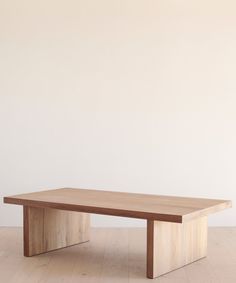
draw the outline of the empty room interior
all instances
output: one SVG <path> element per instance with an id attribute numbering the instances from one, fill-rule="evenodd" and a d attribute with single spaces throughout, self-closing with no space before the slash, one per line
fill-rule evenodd
<path id="1" fill-rule="evenodd" d="M 231 0 L 42 0 L 0 0 L 0 251 L 0 283 L 142 283 L 146 282 L 169 283 L 236 283 L 236 277 L 236 24 L 236 2 Z"/>

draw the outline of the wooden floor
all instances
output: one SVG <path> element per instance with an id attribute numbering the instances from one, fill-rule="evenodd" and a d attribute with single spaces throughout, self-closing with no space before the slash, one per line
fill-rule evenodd
<path id="1" fill-rule="evenodd" d="M 0 228 L 0 281 L 4 283 L 55 283 L 124 283 L 145 282 L 168 283 L 236 283 L 236 228 L 210 228 L 209 232 L 208 257 L 175 271 L 153 280 L 146 278 L 146 234 L 145 229 L 139 228 L 92 228 L 91 241 L 86 243 L 29 258 L 23 257 L 22 236 L 22 228 Z"/>

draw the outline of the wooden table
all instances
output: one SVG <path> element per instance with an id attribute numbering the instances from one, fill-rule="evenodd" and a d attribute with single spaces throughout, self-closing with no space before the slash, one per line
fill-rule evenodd
<path id="1" fill-rule="evenodd" d="M 60 189 L 23 194 L 4 198 L 4 203 L 23 205 L 24 217 L 24 255 L 28 257 L 76 244 L 85 242 L 89 240 L 89 229 L 90 225 L 89 218 L 90 213 L 147 219 L 147 278 L 154 278 L 202 258 L 207 255 L 207 220 L 208 214 L 213 213 L 231 207 L 231 201 L 223 200 L 155 195 L 80 189 L 64 188 Z"/>

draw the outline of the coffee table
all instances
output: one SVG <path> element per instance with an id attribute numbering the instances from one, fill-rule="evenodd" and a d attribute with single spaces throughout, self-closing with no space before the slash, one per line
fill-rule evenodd
<path id="1" fill-rule="evenodd" d="M 23 205 L 24 256 L 31 256 L 51 251 L 57 249 L 89 241 L 90 213 L 143 219 L 147 220 L 147 278 L 154 278 L 181 267 L 207 256 L 207 245 L 208 215 L 225 209 L 231 207 L 231 201 L 225 200 L 157 195 L 82 189 L 66 188 L 35 192 L 12 196 L 4 197 L 4 203 Z"/>

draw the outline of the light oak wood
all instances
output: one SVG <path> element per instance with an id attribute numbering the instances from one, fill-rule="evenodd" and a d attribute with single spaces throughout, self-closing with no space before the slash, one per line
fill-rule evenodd
<path id="1" fill-rule="evenodd" d="M 85 242 L 89 240 L 89 214 L 76 212 L 57 210 L 58 209 L 43 208 L 24 206 L 24 256 L 31 256 L 43 253 L 57 249 Z"/>
<path id="2" fill-rule="evenodd" d="M 225 200 L 206 199 L 200 198 L 192 198 L 169 196 L 164 196 L 118 192 L 96 190 L 76 189 L 65 188 L 65 189 L 50 190 L 13 196 L 4 198 L 4 202 L 14 204 L 37 207 L 57 208 L 58 209 L 84 212 L 129 217 L 180 223 L 203 216 L 231 207 L 231 201 Z"/>
<path id="3" fill-rule="evenodd" d="M 147 277 L 152 278 L 159 276 L 197 260 L 206 256 L 207 250 L 207 214 L 222 210 L 231 206 L 231 201 L 210 199 L 151 195 L 117 192 L 76 189 L 67 189 L 50 190 L 8 197 L 3 198 L 5 203 L 10 203 L 24 206 L 24 256 L 30 256 L 47 252 L 56 249 L 84 242 L 88 240 L 89 223 L 89 217 L 87 213 L 94 213 L 129 217 L 142 218 L 147 220 Z M 113 267 L 109 265 L 110 261 L 109 259 L 112 255 L 109 250 L 107 264 L 111 272 Z M 121 241 L 125 241 L 126 237 L 122 237 Z M 118 255 L 121 250 L 117 250 Z M 125 260 L 121 258 L 123 264 Z"/>
<path id="4" fill-rule="evenodd" d="M 21 256 L 22 246 L 22 228 L 4 227 L 0 227 L 0 281 L 12 283 L 94 283 L 112 282 L 139 283 L 149 283 L 152 281 L 145 276 L 146 229 L 140 228 L 91 228 L 90 241 L 80 245 L 76 245 L 63 249 L 44 254 L 34 257 L 27 258 Z M 208 235 L 209 239 L 208 250 L 208 257 L 181 268 L 157 278 L 152 282 L 159 283 L 236 283 L 236 227 L 228 227 L 214 228 L 210 227 Z M 125 241 L 120 240 L 125 236 Z M 107 266 L 108 261 L 111 269 Z"/>
<path id="5" fill-rule="evenodd" d="M 200 218 L 191 220 L 182 224 L 176 223 L 164 222 L 148 220 L 147 225 L 147 278 L 154 278 L 193 262 L 206 256 L 207 254 L 207 217 L 202 217 Z"/>

